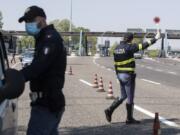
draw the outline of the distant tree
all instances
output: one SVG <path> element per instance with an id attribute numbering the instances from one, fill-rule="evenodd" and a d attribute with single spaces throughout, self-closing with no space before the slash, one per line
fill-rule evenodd
<path id="1" fill-rule="evenodd" d="M 134 43 L 138 44 L 143 42 L 143 38 L 134 38 L 132 42 L 133 43 Z"/>
<path id="2" fill-rule="evenodd" d="M 3 21 L 2 23 L 3 17 L 1 10 L 0 12 L 0 29 L 2 29 L 3 25 Z"/>
<path id="3" fill-rule="evenodd" d="M 22 43 L 18 45 L 21 45 L 22 48 L 34 48 L 35 42 L 33 37 L 31 36 L 21 36 L 23 37 L 19 38 L 19 43 Z"/>
<path id="4" fill-rule="evenodd" d="M 118 44 L 118 42 L 115 42 L 110 48 L 110 56 L 113 56 L 114 51 L 116 47 Z"/>
<path id="5" fill-rule="evenodd" d="M 92 37 L 94 36 L 90 37 L 87 37 L 87 38 L 88 45 L 92 45 L 91 46 L 90 50 L 91 52 L 93 56 L 96 52 L 97 37 Z M 76 29 L 75 27 L 75 32 L 79 32 L 80 34 L 80 31 L 85 32 L 89 32 L 91 31 L 87 28 L 81 27 L 77 27 Z M 73 37 L 73 41 L 78 45 L 79 45 L 80 36 L 76 37 Z M 82 41 L 83 40 L 82 42 L 84 47 L 85 43 L 85 39 L 83 37 Z"/>
<path id="6" fill-rule="evenodd" d="M 58 20 L 59 19 L 52 21 L 51 20 L 50 24 L 53 24 L 58 31 L 61 32 L 69 32 L 70 28 L 70 21 L 68 19 Z M 64 41 L 64 42 L 66 45 L 69 44 L 69 37 L 65 36 L 67 37 L 63 37 Z M 72 23 L 72 31 L 74 31 L 75 27 Z"/>
<path id="7" fill-rule="evenodd" d="M 58 31 L 61 32 L 69 32 L 70 26 L 70 21 L 68 19 L 65 19 L 61 20 L 55 20 L 49 23 L 52 24 L 53 24 Z M 79 48 L 80 33 L 79 36 L 75 36 L 71 37 L 71 41 L 74 47 L 74 49 L 78 50 Z M 95 52 L 96 51 L 96 47 L 95 47 L 97 43 L 97 38 L 95 37 L 89 37 L 87 38 L 88 42 L 90 42 L 92 45 L 91 52 Z M 82 32 L 87 32 L 91 31 L 87 28 L 81 27 L 76 27 L 73 23 L 72 26 L 72 31 L 75 32 L 79 32 L 79 34 L 82 29 Z M 69 43 L 69 41 L 70 37 L 66 37 L 68 36 L 64 37 L 63 37 L 65 45 L 68 45 Z M 84 37 L 82 42 L 83 44 L 84 46 Z"/>

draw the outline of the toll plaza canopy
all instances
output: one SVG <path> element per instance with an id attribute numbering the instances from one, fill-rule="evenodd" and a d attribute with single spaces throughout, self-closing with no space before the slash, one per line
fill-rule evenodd
<path id="1" fill-rule="evenodd" d="M 128 33 L 126 32 L 83 32 L 84 35 L 88 36 L 105 37 L 123 37 L 125 33 Z M 180 30 L 166 30 L 166 32 L 165 33 L 161 33 L 162 38 L 164 38 L 166 33 L 167 33 L 167 39 L 180 39 Z M 28 34 L 24 31 L 1 31 L 4 36 L 24 36 Z M 141 32 L 137 32 L 139 33 L 134 33 L 134 37 L 137 38 L 144 38 L 142 37 L 146 36 L 146 38 L 153 38 L 155 35 L 155 33 L 149 33 Z M 80 32 L 60 32 L 62 36 L 79 36 L 80 34 Z"/>

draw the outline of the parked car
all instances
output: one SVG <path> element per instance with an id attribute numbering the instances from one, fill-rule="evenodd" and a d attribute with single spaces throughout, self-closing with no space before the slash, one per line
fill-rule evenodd
<path id="1" fill-rule="evenodd" d="M 20 59 L 21 59 L 22 66 L 23 68 L 31 64 L 34 57 L 34 51 L 29 51 L 23 54 L 22 55 Z"/>
<path id="2" fill-rule="evenodd" d="M 143 56 L 141 52 L 136 52 L 138 53 L 134 53 L 134 58 L 137 59 L 142 59 Z"/>
<path id="3" fill-rule="evenodd" d="M 0 135 L 17 135 L 17 100 L 4 100 L 4 101 L 0 103 Z M 9 65 L 7 55 L 3 38 L 2 34 L 0 33 L 0 65 L 0 87 L 4 87 L 3 86 L 5 83 L 5 70 L 9 68 Z"/>

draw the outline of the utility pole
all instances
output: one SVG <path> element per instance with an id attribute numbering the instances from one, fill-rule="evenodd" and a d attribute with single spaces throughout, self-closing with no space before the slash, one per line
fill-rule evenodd
<path id="1" fill-rule="evenodd" d="M 70 24 L 69 28 L 69 32 L 72 32 L 72 0 L 70 0 L 70 22 L 69 26 Z M 69 36 L 69 47 L 72 47 L 72 38 L 73 37 Z"/>

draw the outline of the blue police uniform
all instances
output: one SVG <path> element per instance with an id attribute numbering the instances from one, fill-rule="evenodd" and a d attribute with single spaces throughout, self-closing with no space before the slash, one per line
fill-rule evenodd
<path id="1" fill-rule="evenodd" d="M 135 120 L 133 117 L 134 96 L 135 90 L 135 80 L 136 76 L 135 71 L 135 64 L 134 53 L 145 49 L 156 42 L 156 40 L 155 38 L 147 42 L 140 44 L 134 44 L 124 41 L 123 41 L 115 48 L 114 53 L 114 59 L 115 63 L 114 63 L 117 76 L 118 79 L 120 83 L 121 92 L 121 96 L 115 99 L 111 106 L 105 110 L 105 114 L 108 121 L 111 122 L 111 116 L 114 110 L 127 98 L 127 102 L 126 106 L 127 112 L 127 118 L 126 123 L 129 124 L 135 123 L 139 123 L 139 121 Z M 132 36 L 132 34 L 128 35 L 131 36 Z"/>

